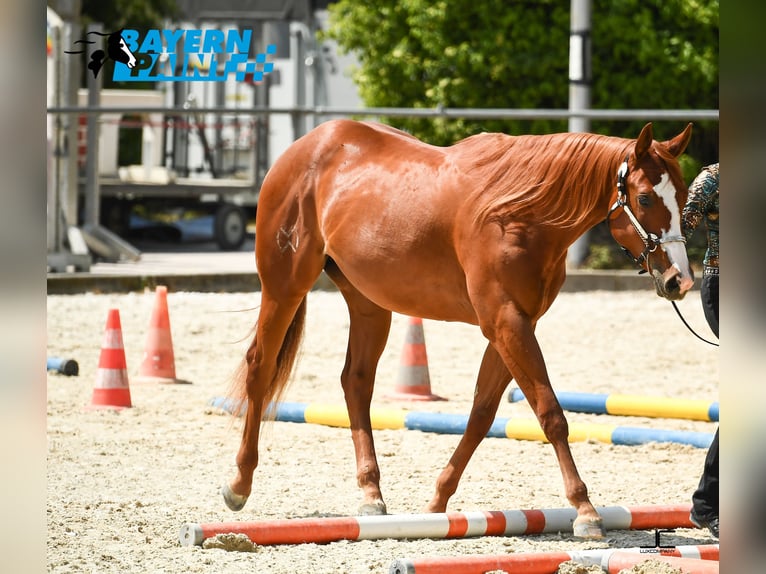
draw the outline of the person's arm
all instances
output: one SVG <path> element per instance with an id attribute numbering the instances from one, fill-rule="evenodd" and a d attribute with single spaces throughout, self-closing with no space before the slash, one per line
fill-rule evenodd
<path id="1" fill-rule="evenodd" d="M 713 170 L 709 165 L 701 171 L 692 182 L 689 189 L 688 198 L 682 212 L 682 227 L 684 235 L 688 241 L 704 217 L 713 201 L 719 185 L 718 169 Z"/>

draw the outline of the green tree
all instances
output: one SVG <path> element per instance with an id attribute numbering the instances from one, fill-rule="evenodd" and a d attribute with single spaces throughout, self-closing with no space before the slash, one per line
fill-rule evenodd
<path id="1" fill-rule="evenodd" d="M 125 27 L 129 27 L 140 31 L 145 29 L 161 27 L 165 19 L 177 16 L 178 10 L 175 0 L 114 0 L 107 2 L 100 0 L 82 0 L 82 21 L 83 25 L 93 22 L 101 22 L 107 30 L 112 31 Z"/>
<path id="2" fill-rule="evenodd" d="M 363 100 L 367 106 L 499 108 L 566 108 L 568 104 L 569 20 L 570 0 L 489 0 L 481 3 L 474 0 L 379 0 L 372 4 L 341 0 L 329 6 L 330 20 L 325 35 L 337 41 L 342 50 L 353 53 L 360 63 L 353 76 Z M 718 109 L 718 0 L 594 0 L 592 7 L 592 107 L 602 109 Z M 432 143 L 443 145 L 479 131 L 500 131 L 511 134 L 567 131 L 566 120 L 491 120 L 391 118 L 391 122 Z M 717 160 L 718 122 L 698 122 L 690 151 L 700 162 Z M 593 122 L 592 131 L 635 138 L 644 122 Z M 658 136 L 671 136 L 681 130 L 685 122 L 665 122 Z"/>

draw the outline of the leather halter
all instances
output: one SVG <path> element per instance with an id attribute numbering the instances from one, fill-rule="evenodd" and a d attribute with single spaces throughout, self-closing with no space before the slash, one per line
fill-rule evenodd
<path id="1" fill-rule="evenodd" d="M 634 257 L 630 251 L 618 242 L 623 251 L 638 265 L 643 269 L 639 273 L 648 272 L 648 260 L 649 254 L 655 251 L 662 243 L 681 242 L 685 243 L 686 239 L 683 235 L 671 236 L 660 238 L 656 234 L 646 231 L 630 208 L 626 182 L 628 174 L 628 155 L 617 170 L 617 198 L 610 208 L 606 218 L 609 223 L 612 219 L 612 214 L 621 207 L 644 244 L 645 249 L 638 257 Z"/>

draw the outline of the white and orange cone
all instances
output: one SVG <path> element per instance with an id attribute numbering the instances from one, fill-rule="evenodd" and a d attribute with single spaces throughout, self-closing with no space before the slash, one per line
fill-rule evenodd
<path id="1" fill-rule="evenodd" d="M 422 319 L 410 317 L 404 346 L 401 355 L 400 364 L 396 386 L 390 397 L 396 399 L 426 401 L 433 401 L 448 400 L 431 392 L 430 377 Z"/>
<path id="2" fill-rule="evenodd" d="M 156 286 L 155 304 L 152 313 L 142 362 L 139 369 L 138 376 L 135 380 L 142 383 L 187 383 L 189 382 L 177 379 L 167 299 L 167 286 Z"/>
<path id="3" fill-rule="evenodd" d="M 132 407 L 124 348 L 119 311 L 118 309 L 110 309 L 108 315 L 98 366 L 90 409 L 99 409 L 106 408 L 117 409 Z"/>

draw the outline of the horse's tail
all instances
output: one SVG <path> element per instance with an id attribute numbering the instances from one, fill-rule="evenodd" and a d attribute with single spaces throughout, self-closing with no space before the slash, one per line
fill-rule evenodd
<path id="1" fill-rule="evenodd" d="M 307 301 L 305 295 L 296 311 L 292 321 L 287 331 L 277 358 L 277 369 L 264 401 L 264 407 L 268 408 L 269 405 L 279 402 L 285 391 L 298 355 L 303 338 L 305 323 Z M 275 408 L 268 413 L 270 418 L 275 418 Z"/>
<path id="2" fill-rule="evenodd" d="M 305 324 L 306 308 L 306 296 L 299 305 L 287 330 L 277 357 L 275 374 L 266 390 L 263 401 L 263 407 L 264 419 L 274 419 L 276 414 L 276 405 L 281 399 L 287 387 L 302 342 Z M 243 413 L 248 401 L 247 388 L 247 380 L 249 368 L 248 361 L 249 351 L 241 362 L 234 376 L 228 396 L 228 400 L 232 413 Z M 255 346 L 257 335 L 257 330 L 254 326 L 255 333 L 250 347 L 251 351 Z"/>

